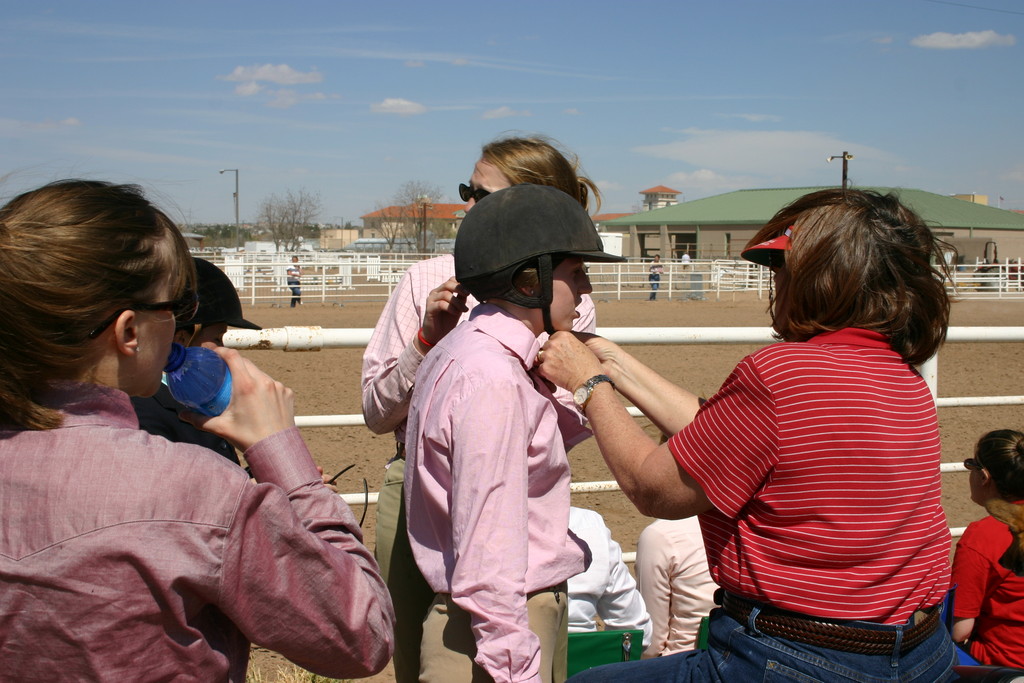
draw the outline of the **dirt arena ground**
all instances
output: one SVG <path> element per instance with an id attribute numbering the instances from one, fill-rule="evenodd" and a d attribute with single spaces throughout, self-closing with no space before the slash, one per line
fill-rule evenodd
<path id="1" fill-rule="evenodd" d="M 341 349 L 304 353 L 269 351 L 246 352 L 260 367 L 295 390 L 298 415 L 346 414 L 361 413 L 359 389 L 362 349 Z M 725 301 L 597 301 L 598 325 L 610 327 L 705 326 L 768 326 L 765 302 L 744 294 Z M 939 396 L 1022 395 L 1019 370 L 1024 354 L 1023 343 L 950 343 L 939 355 Z M 370 491 L 380 490 L 384 464 L 394 451 L 392 435 L 376 436 L 364 427 L 307 428 L 302 431 L 318 464 L 331 474 L 354 462 L 355 466 L 338 481 L 341 492 L 362 492 L 364 478 Z M 637 346 L 630 351 L 667 377 L 701 395 L 713 394 L 740 358 L 758 347 L 741 345 Z M 977 438 L 989 429 L 1024 427 L 1020 406 L 974 408 L 943 408 L 939 412 L 944 462 L 960 461 L 969 456 Z M 247 309 L 247 318 L 266 327 L 293 325 L 319 325 L 325 328 L 368 328 L 374 326 L 383 304 L 356 303 L 342 306 L 306 305 L 295 309 L 264 306 Z M 633 552 L 640 531 L 652 520 L 639 514 L 620 492 L 574 495 L 573 504 L 599 510 L 625 552 Z M 1024 326 L 1024 302 L 967 301 L 953 305 L 953 326 Z M 985 513 L 969 499 L 966 473 L 943 474 L 943 502 L 951 527 L 964 526 Z M 611 477 L 592 439 L 569 452 L 574 481 L 599 481 Z M 255 647 L 251 669 L 265 681 L 277 680 L 277 671 L 288 663 L 274 654 Z M 370 506 L 363 525 L 366 545 L 374 547 L 374 509 Z M 382 683 L 394 680 L 390 667 L 369 680 Z M 357 517 L 363 514 L 362 506 L 354 506 Z"/>

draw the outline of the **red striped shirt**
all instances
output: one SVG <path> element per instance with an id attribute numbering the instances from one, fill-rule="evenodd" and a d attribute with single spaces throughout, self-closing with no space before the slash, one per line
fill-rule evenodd
<path id="1" fill-rule="evenodd" d="M 826 618 L 902 623 L 916 610 L 940 602 L 949 586 L 950 534 L 941 504 L 940 445 L 934 401 L 924 380 L 893 351 L 883 335 L 865 330 L 847 329 L 818 336 L 805 343 L 776 343 L 745 358 L 687 428 L 669 440 L 670 449 L 682 467 L 698 481 L 715 508 L 700 518 L 712 576 L 725 590 L 779 607 Z"/>

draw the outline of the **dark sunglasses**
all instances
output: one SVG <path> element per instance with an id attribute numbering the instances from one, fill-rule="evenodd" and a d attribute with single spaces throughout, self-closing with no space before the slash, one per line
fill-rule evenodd
<path id="1" fill-rule="evenodd" d="M 463 183 L 459 185 L 459 194 L 463 202 L 468 202 L 472 199 L 477 202 L 478 202 L 491 193 L 491 192 L 481 188 L 474 188 Z"/>
<path id="2" fill-rule="evenodd" d="M 984 467 L 977 459 L 973 458 L 969 458 L 963 461 L 963 465 L 967 470 L 972 471 L 980 471 L 984 469 Z"/>
<path id="3" fill-rule="evenodd" d="M 168 301 L 152 303 L 138 303 L 117 310 L 88 335 L 89 340 L 97 337 L 115 321 L 120 314 L 127 310 L 148 311 L 171 311 L 177 324 L 186 323 L 194 317 L 198 309 L 199 301 L 197 292 L 188 290 L 179 299 Z"/>

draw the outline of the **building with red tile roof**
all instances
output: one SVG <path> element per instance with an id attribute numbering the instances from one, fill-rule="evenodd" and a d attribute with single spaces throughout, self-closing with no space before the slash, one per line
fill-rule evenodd
<path id="1" fill-rule="evenodd" d="M 677 196 L 682 192 L 660 185 L 659 185 L 639 192 L 644 196 L 643 205 L 643 211 L 648 211 L 662 208 L 678 204 Z"/>

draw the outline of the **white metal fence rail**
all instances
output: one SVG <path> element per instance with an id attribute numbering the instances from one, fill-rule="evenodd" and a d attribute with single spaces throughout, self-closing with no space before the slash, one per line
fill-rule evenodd
<path id="1" fill-rule="evenodd" d="M 275 328 L 256 331 L 232 329 L 225 336 L 225 344 L 233 348 L 255 350 L 311 351 L 332 348 L 364 348 L 373 332 L 370 328 L 328 329 L 312 326 Z M 698 328 L 670 327 L 626 328 L 602 327 L 596 331 L 608 339 L 624 345 L 695 344 L 766 344 L 774 342 L 770 328 L 733 327 L 702 327 Z M 919 368 L 936 399 L 936 407 L 956 407 L 1024 404 L 1023 396 L 937 397 L 938 372 L 937 357 L 933 357 Z M 1024 327 L 954 327 L 949 329 L 946 343 L 987 342 L 1024 342 Z M 357 426 L 365 424 L 362 414 L 339 415 L 296 416 L 296 424 L 301 427 Z M 571 489 L 574 493 L 619 490 L 618 484 L 613 481 L 572 483 Z M 377 503 L 377 493 L 370 493 L 368 497 L 363 494 L 342 494 L 348 504 Z M 941 472 L 966 472 L 961 462 L 941 463 Z M 953 536 L 962 535 L 963 527 L 950 528 Z M 630 414 L 640 416 L 639 410 L 630 407 Z"/>
<path id="2" fill-rule="evenodd" d="M 339 305 L 349 302 L 386 300 L 408 267 L 426 256 L 411 254 L 372 254 L 325 252 L 303 252 L 298 254 L 302 273 L 301 284 L 304 301 Z M 658 298 L 670 300 L 691 300 L 720 299 L 722 295 L 738 292 L 755 292 L 762 296 L 770 285 L 770 272 L 766 269 L 741 260 L 719 259 L 684 262 L 662 261 L 664 270 L 659 283 Z M 247 304 L 288 305 L 291 297 L 286 274 L 293 253 L 246 253 L 204 256 L 223 268 Z M 1008 262 L 954 270 L 949 287 L 963 298 L 1007 299 L 1018 298 L 1024 300 L 1024 265 Z M 633 259 L 622 264 L 590 264 L 590 272 L 595 298 L 614 300 L 643 300 L 650 294 L 649 272 L 650 262 Z"/>

